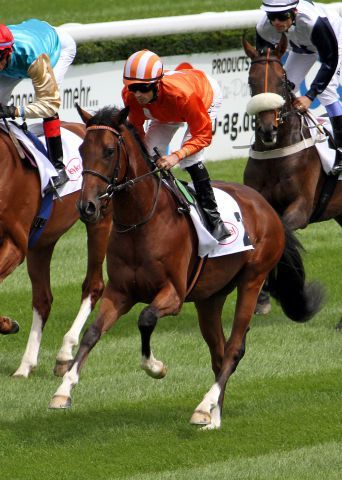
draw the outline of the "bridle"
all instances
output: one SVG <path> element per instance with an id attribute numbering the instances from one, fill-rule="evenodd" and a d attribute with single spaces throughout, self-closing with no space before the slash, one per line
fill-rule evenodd
<path id="1" fill-rule="evenodd" d="M 288 79 L 286 73 L 280 60 L 277 56 L 271 55 L 271 49 L 267 48 L 266 56 L 261 56 L 257 58 L 251 60 L 251 65 L 259 63 L 261 64 L 265 64 L 265 72 L 263 93 L 269 93 L 269 68 L 271 63 L 277 63 L 282 66 L 283 73 L 281 83 L 281 96 L 285 101 L 282 107 L 275 109 L 275 126 L 276 128 L 283 123 L 285 118 L 291 115 L 296 115 L 300 113 L 294 109 L 287 109 L 287 105 L 288 101 L 291 101 L 292 93 L 292 88 L 291 83 Z M 249 77 L 249 82 L 251 89 L 252 87 Z"/>
<path id="2" fill-rule="evenodd" d="M 144 174 L 133 179 L 128 179 L 124 182 L 118 184 L 118 177 L 121 167 L 122 156 L 125 155 L 129 166 L 129 157 L 124 138 L 120 132 L 111 126 L 103 125 L 92 125 L 86 128 L 86 131 L 99 130 L 106 130 L 111 132 L 118 139 L 117 146 L 117 160 L 112 176 L 110 177 L 91 169 L 84 169 L 82 173 L 83 176 L 88 174 L 99 178 L 107 184 L 106 191 L 98 196 L 99 201 L 104 199 L 109 201 L 115 193 L 122 191 L 128 188 L 152 175 L 156 175 L 161 169 L 156 167 L 156 168 Z M 158 178 L 158 186 L 151 210 L 143 220 L 136 224 L 127 225 L 117 222 L 113 217 L 113 222 L 117 225 L 123 227 L 122 229 L 117 229 L 117 233 L 125 233 L 145 224 L 152 218 L 155 212 L 160 192 L 162 179 L 161 174 Z"/>

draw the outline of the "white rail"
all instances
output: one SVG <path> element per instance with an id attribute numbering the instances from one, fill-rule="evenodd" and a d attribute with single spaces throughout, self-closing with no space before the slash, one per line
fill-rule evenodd
<path id="1" fill-rule="evenodd" d="M 195 15 L 177 16 L 122 21 L 108 22 L 92 24 L 64 24 L 61 27 L 70 33 L 77 43 L 124 38 L 143 37 L 184 33 L 217 31 L 221 30 L 250 28 L 254 27 L 262 14 L 261 10 L 250 10 L 248 11 L 243 11 L 209 12 Z M 322 4 L 326 8 L 336 10 L 342 17 L 342 2 L 327 4 Z"/>

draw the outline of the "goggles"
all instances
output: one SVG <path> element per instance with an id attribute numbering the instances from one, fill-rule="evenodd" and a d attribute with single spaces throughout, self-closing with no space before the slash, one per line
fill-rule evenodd
<path id="1" fill-rule="evenodd" d="M 155 84 L 153 83 L 149 84 L 141 83 L 136 83 L 128 85 L 128 90 L 135 93 L 139 91 L 139 92 L 143 93 L 147 93 L 153 90 Z"/>
<path id="2" fill-rule="evenodd" d="M 293 18 L 293 13 L 292 11 L 289 11 L 285 12 L 267 12 L 267 17 L 270 22 L 277 20 L 280 21 L 286 21 Z"/>

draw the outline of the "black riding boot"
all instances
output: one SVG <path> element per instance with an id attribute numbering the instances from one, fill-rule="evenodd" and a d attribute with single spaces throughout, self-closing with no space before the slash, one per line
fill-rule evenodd
<path id="1" fill-rule="evenodd" d="M 342 172 L 342 116 L 335 116 L 330 118 L 331 124 L 332 124 L 334 140 L 336 147 L 336 153 L 335 162 L 331 172 L 334 175 L 338 174 Z"/>
<path id="2" fill-rule="evenodd" d="M 206 219 L 209 225 L 209 229 L 213 237 L 219 241 L 223 240 L 231 235 L 229 231 L 226 228 L 217 209 L 217 205 L 212 187 L 211 187 L 209 175 L 206 168 L 201 161 L 200 162 L 185 169 L 189 172 L 192 179 L 199 203 L 205 213 Z"/>
<path id="3" fill-rule="evenodd" d="M 52 177 L 52 181 L 53 185 L 49 186 L 45 189 L 45 193 L 59 188 L 68 182 L 69 178 L 65 170 L 65 167 L 63 163 L 63 153 L 61 136 L 60 127 L 60 120 L 57 114 L 53 117 L 49 118 L 43 120 L 43 124 L 44 132 L 46 139 L 47 150 L 49 155 L 49 159 L 55 168 L 57 172 L 58 176 Z"/>

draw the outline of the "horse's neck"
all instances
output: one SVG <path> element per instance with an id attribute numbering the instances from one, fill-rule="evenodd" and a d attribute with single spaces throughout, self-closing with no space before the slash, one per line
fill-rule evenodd
<path id="1" fill-rule="evenodd" d="M 133 185 L 128 187 L 114 197 L 114 216 L 121 224 L 128 224 L 137 223 L 149 215 L 155 207 L 155 202 L 159 200 L 160 193 L 159 177 L 151 173 L 151 169 L 146 160 L 141 147 L 136 141 L 127 137 L 125 138 L 126 160 L 126 175 L 124 181 L 134 180 L 142 178 Z"/>

